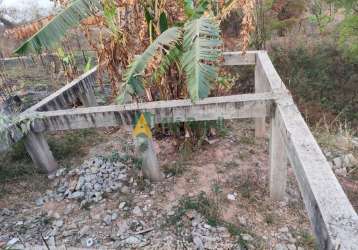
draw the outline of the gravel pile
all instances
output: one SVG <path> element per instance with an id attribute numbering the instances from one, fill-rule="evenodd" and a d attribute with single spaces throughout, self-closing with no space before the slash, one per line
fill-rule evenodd
<path id="1" fill-rule="evenodd" d="M 64 199 L 76 199 L 81 201 L 81 205 L 85 205 L 86 203 L 97 202 L 103 199 L 103 194 L 119 190 L 127 183 L 128 177 L 128 169 L 126 165 L 119 161 L 113 161 L 100 157 L 94 157 L 84 162 L 79 168 L 72 170 L 66 174 L 66 169 L 61 169 L 57 171 L 56 176 L 60 177 L 56 190 L 47 192 L 46 196 L 40 198 L 36 200 L 36 204 L 39 206 L 43 205 L 46 201 L 53 199 L 57 201 L 60 201 Z"/>

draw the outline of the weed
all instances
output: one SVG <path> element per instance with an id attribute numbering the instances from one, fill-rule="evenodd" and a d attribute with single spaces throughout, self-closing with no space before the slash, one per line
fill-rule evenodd
<path id="1" fill-rule="evenodd" d="M 315 239 L 307 230 L 300 230 L 296 232 L 295 231 L 294 235 L 297 240 L 297 245 L 303 247 L 310 249 L 317 249 L 317 247 Z"/>
<path id="2" fill-rule="evenodd" d="M 276 214 L 271 212 L 268 213 L 267 212 L 264 216 L 264 219 L 267 224 L 269 225 L 273 225 L 275 221 L 277 221 L 278 218 Z"/>
<path id="3" fill-rule="evenodd" d="M 108 160 L 113 163 L 114 162 L 118 162 L 122 160 L 122 156 L 118 153 L 120 152 L 114 151 L 113 150 L 111 154 L 108 158 Z"/>
<path id="4" fill-rule="evenodd" d="M 81 209 L 85 210 L 90 211 L 90 208 L 93 203 L 94 202 L 83 202 L 85 203 L 81 203 Z"/>
<path id="5" fill-rule="evenodd" d="M 48 138 L 48 143 L 57 160 L 65 160 L 69 158 L 76 157 L 80 156 L 85 154 L 84 146 L 93 145 L 101 140 L 101 139 L 94 129 L 87 129 L 78 131 L 68 132 L 59 138 L 56 136 L 52 136 Z"/>
<path id="6" fill-rule="evenodd" d="M 245 241 L 242 235 L 244 234 L 248 234 L 256 239 L 254 240 L 256 241 L 250 243 L 253 244 L 255 248 L 253 249 L 262 249 L 263 241 L 263 240 L 256 235 L 250 230 L 247 228 L 245 228 L 239 227 L 232 223 L 228 222 L 222 222 L 222 225 L 226 227 L 228 231 L 232 236 L 236 236 L 237 238 L 237 243 L 239 247 L 240 245 L 239 249 L 243 249 L 245 250 L 250 249 L 249 242 Z"/>
<path id="7" fill-rule="evenodd" d="M 245 198 L 250 199 L 252 195 L 251 184 L 249 180 L 247 178 L 245 181 L 240 184 L 240 189 L 241 195 Z"/>
<path id="8" fill-rule="evenodd" d="M 247 152 L 239 152 L 239 158 L 240 160 L 244 160 L 248 158 L 249 156 Z"/>
<path id="9" fill-rule="evenodd" d="M 246 136 L 242 136 L 239 140 L 240 143 L 249 145 L 253 145 L 255 144 L 255 140 L 254 137 Z"/>
<path id="10" fill-rule="evenodd" d="M 234 161 L 229 161 L 231 162 L 226 162 L 224 165 L 224 167 L 230 169 L 235 168 L 239 165 Z"/>
<path id="11" fill-rule="evenodd" d="M 212 199 L 207 196 L 205 192 L 201 192 L 200 194 L 194 197 L 183 197 L 179 202 L 179 204 L 174 215 L 173 215 L 168 218 L 168 222 L 170 225 L 174 225 L 180 222 L 185 213 L 190 210 L 195 210 L 207 219 L 207 223 L 212 226 L 215 226 L 219 224 L 220 209 L 218 204 Z"/>
<path id="12" fill-rule="evenodd" d="M 339 114 L 342 119 L 357 123 L 358 111 L 357 113 L 358 104 L 356 92 L 357 73 L 357 65 L 344 58 L 343 54 L 337 47 L 335 43 L 328 41 L 323 43 L 312 44 L 309 49 L 302 46 L 294 48 L 273 47 L 272 55 L 274 64 L 285 82 L 289 83 L 288 86 L 297 98 L 299 102 L 303 101 L 310 104 L 307 108 L 311 115 L 315 115 L 319 120 L 322 116 L 322 110 L 314 110 L 318 106 L 335 114 Z M 314 123 L 318 120 L 313 120 Z"/>
<path id="13" fill-rule="evenodd" d="M 84 147 L 89 144 L 93 144 L 101 139 L 94 130 L 83 130 L 78 132 L 69 132 L 61 136 L 49 136 L 49 144 L 55 158 L 59 160 L 61 165 L 66 166 L 70 165 L 68 161 L 72 158 L 80 156 L 84 154 Z M 14 145 L 9 151 L 4 154 L 0 155 L 0 183 L 3 184 L 7 182 L 21 178 L 27 178 L 29 177 L 33 179 L 37 175 L 38 169 L 32 162 L 30 156 L 27 154 L 23 140 Z M 39 183 L 44 181 L 40 178 L 36 178 L 36 181 L 31 182 L 31 185 L 43 185 Z M 1 193 L 6 192 L 5 188 L 1 188 Z"/>
<path id="14" fill-rule="evenodd" d="M 161 167 L 163 168 L 165 174 L 168 175 L 176 176 L 180 176 L 184 173 L 185 169 L 185 166 L 179 161 L 177 161 L 171 164 L 167 164 Z"/>

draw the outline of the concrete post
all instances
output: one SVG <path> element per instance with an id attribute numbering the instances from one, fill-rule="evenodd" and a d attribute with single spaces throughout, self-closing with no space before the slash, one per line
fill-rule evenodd
<path id="1" fill-rule="evenodd" d="M 260 93 L 265 92 L 264 79 L 261 77 L 263 77 L 263 73 L 261 65 L 257 61 L 255 68 L 255 93 Z M 266 129 L 265 127 L 266 123 L 265 118 L 255 118 L 255 137 L 258 138 L 264 138 L 266 133 Z"/>
<path id="2" fill-rule="evenodd" d="M 158 182 L 163 180 L 163 175 L 160 170 L 159 164 L 154 148 L 152 139 L 144 135 L 141 135 L 136 137 L 136 143 L 138 155 L 142 161 L 142 170 L 145 177 L 154 182 Z"/>
<path id="3" fill-rule="evenodd" d="M 50 149 L 46 140 L 43 133 L 36 133 L 31 131 L 26 135 L 25 140 L 25 146 L 28 153 L 32 159 L 35 164 L 35 165 L 39 167 L 40 171 L 44 172 L 48 174 L 53 174 L 57 169 L 57 164 Z"/>
<path id="4" fill-rule="evenodd" d="M 277 120 L 274 115 L 271 119 L 271 130 L 269 148 L 270 146 L 270 184 L 269 182 L 270 190 L 270 195 L 273 200 L 279 201 L 284 199 L 286 189 L 287 177 L 287 166 L 288 162 L 286 150 L 277 122 Z"/>

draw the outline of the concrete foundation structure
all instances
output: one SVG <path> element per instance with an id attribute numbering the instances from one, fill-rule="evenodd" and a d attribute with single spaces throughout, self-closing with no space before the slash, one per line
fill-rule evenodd
<path id="1" fill-rule="evenodd" d="M 166 123 L 182 121 L 250 118 L 255 119 L 255 135 L 260 138 L 265 137 L 266 119 L 271 119 L 270 140 L 270 194 L 273 200 L 282 200 L 285 195 L 288 161 L 293 169 L 320 249 L 336 249 L 347 250 L 358 249 L 358 217 L 304 120 L 293 101 L 291 96 L 277 73 L 265 51 L 252 51 L 247 53 L 235 52 L 224 53 L 225 65 L 237 66 L 242 65 L 255 65 L 255 89 L 256 93 L 243 95 L 207 98 L 194 104 L 189 100 L 180 100 L 94 107 L 92 78 L 95 74 L 96 68 L 81 77 L 23 113 L 24 116 L 39 116 L 32 122 L 32 131 L 27 135 L 26 146 L 29 153 L 36 164 L 42 169 L 52 172 L 57 167 L 42 133 L 52 131 L 132 125 L 136 113 L 149 112 L 153 114 L 153 123 Z M 87 108 L 68 109 L 77 97 Z M 19 139 L 12 138 L 14 143 Z"/>

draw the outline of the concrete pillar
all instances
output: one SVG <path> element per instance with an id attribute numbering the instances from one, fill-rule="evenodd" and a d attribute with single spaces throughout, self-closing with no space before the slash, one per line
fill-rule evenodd
<path id="1" fill-rule="evenodd" d="M 265 92 L 264 79 L 262 78 L 263 74 L 262 68 L 258 61 L 255 67 L 255 93 L 260 93 Z M 266 123 L 265 118 L 255 118 L 255 137 L 258 138 L 264 138 L 266 134 Z"/>
<path id="2" fill-rule="evenodd" d="M 288 162 L 286 150 L 277 122 L 277 118 L 273 117 L 271 119 L 271 125 L 269 149 L 270 157 L 269 162 L 270 160 L 270 184 L 269 182 L 270 190 L 270 195 L 271 199 L 278 201 L 284 199 L 286 189 L 287 179 L 287 168 Z"/>
<path id="3" fill-rule="evenodd" d="M 159 163 L 155 152 L 153 143 L 152 139 L 144 135 L 140 135 L 135 138 L 138 155 L 142 162 L 142 169 L 144 176 L 151 180 L 151 181 L 156 182 L 162 181 L 164 177 L 160 170 Z"/>
<path id="4" fill-rule="evenodd" d="M 39 167 L 40 171 L 49 174 L 53 174 L 57 169 L 57 164 L 50 149 L 46 140 L 43 133 L 36 133 L 31 131 L 26 135 L 25 140 L 25 146 L 28 153 L 37 167 Z"/>
<path id="5" fill-rule="evenodd" d="M 93 107 L 97 106 L 96 98 L 95 95 L 93 87 L 92 86 L 87 88 L 86 89 L 85 93 L 81 94 L 79 97 L 82 103 L 85 107 Z"/>

